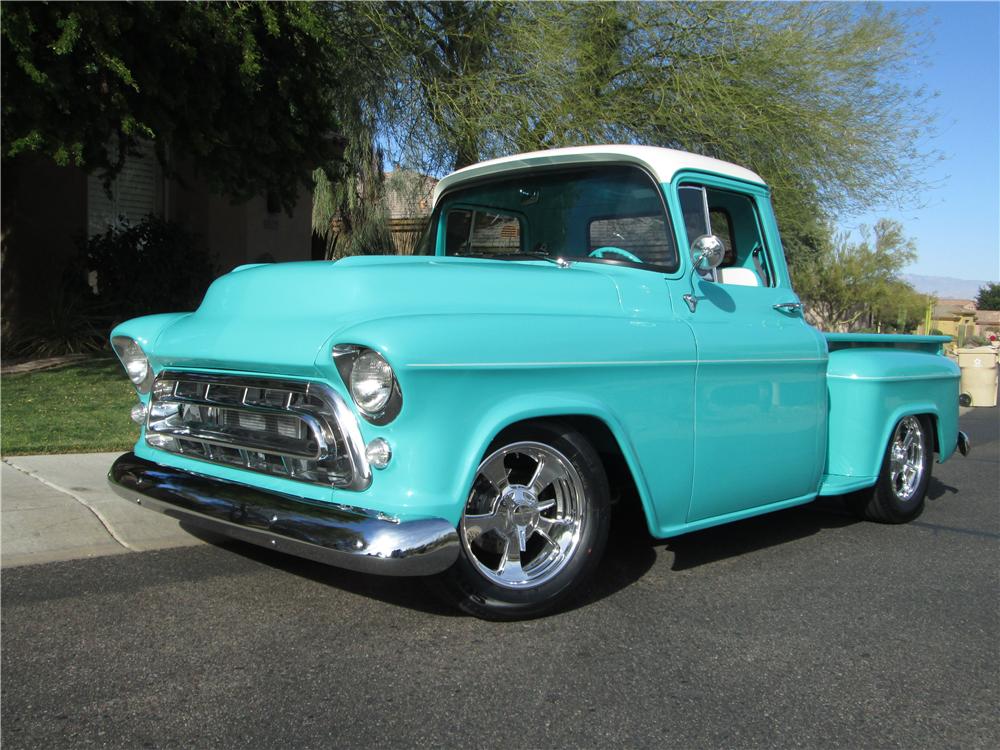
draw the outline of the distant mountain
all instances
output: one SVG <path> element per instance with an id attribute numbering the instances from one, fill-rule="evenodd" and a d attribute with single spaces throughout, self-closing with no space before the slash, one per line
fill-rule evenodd
<path id="1" fill-rule="evenodd" d="M 939 298 L 960 299 L 975 299 L 978 293 L 979 288 L 986 285 L 988 281 L 959 279 L 951 277 L 929 276 L 914 274 L 902 274 L 901 278 L 909 283 L 919 292 L 926 294 L 933 294 Z"/>

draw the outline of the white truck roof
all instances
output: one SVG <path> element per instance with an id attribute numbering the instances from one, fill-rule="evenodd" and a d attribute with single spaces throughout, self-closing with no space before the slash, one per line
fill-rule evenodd
<path id="1" fill-rule="evenodd" d="M 660 183 L 670 182 L 678 171 L 690 169 L 705 171 L 764 185 L 764 180 L 752 171 L 731 163 L 678 150 L 647 146 L 623 145 L 600 145 L 553 149 L 514 155 L 475 164 L 456 171 L 443 178 L 437 185 L 434 192 L 434 204 L 442 193 L 456 184 L 467 180 L 496 175 L 532 167 L 589 163 L 632 163 L 647 168 Z"/>

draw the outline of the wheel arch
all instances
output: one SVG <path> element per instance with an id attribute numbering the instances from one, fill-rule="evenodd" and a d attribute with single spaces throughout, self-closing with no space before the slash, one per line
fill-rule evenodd
<path id="1" fill-rule="evenodd" d="M 901 420 L 909 416 L 924 417 L 930 424 L 930 431 L 933 451 L 939 454 L 942 441 L 939 413 L 937 407 L 931 402 L 906 404 L 894 410 L 884 422 L 880 443 L 884 452 L 892 437 L 894 430 Z"/>
<path id="2" fill-rule="evenodd" d="M 605 406 L 591 402 L 545 399 L 535 405 L 522 404 L 515 408 L 495 407 L 482 422 L 483 427 L 475 440 L 471 441 L 473 446 L 463 487 L 470 487 L 479 465 L 494 443 L 506 434 L 530 424 L 544 423 L 569 425 L 587 438 L 601 457 L 614 497 L 616 488 L 622 490 L 622 502 L 638 501 L 651 534 L 657 527 L 657 520 L 650 492 L 634 449 L 623 426 Z"/>

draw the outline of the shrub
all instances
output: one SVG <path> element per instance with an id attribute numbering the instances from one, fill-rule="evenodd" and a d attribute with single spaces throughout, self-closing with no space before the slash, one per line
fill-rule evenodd
<path id="1" fill-rule="evenodd" d="M 45 313 L 26 318 L 13 333 L 9 340 L 5 340 L 5 354 L 16 357 L 41 358 L 100 351 L 108 347 L 108 334 L 112 325 L 112 318 L 101 305 L 70 285 L 64 283 L 58 290 L 55 297 Z"/>
<path id="2" fill-rule="evenodd" d="M 136 225 L 124 223 L 79 243 L 79 256 L 74 275 L 81 285 L 89 280 L 96 282 L 96 290 L 87 290 L 98 304 L 107 310 L 114 323 L 139 315 L 195 309 L 216 273 L 214 265 L 206 251 L 197 240 L 196 236 L 179 224 L 150 215 Z"/>
<path id="3" fill-rule="evenodd" d="M 78 242 L 78 255 L 66 271 L 46 313 L 23 320 L 4 342 L 4 354 L 19 357 L 47 357 L 107 349 L 110 330 L 119 322 L 139 315 L 195 309 L 215 274 L 215 266 L 195 236 L 179 224 L 150 216 L 134 225 L 123 222 L 103 233 Z"/>
<path id="4" fill-rule="evenodd" d="M 970 335 L 965 338 L 964 346 L 967 348 L 971 348 L 985 346 L 989 344 L 988 338 L 977 335 Z"/>

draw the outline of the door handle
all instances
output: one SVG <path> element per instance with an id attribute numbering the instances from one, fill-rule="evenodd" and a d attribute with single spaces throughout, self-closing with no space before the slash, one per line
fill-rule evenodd
<path id="1" fill-rule="evenodd" d="M 802 304 L 799 302 L 785 302 L 781 303 L 773 304 L 773 309 L 789 314 L 799 312 L 797 313 L 802 313 Z"/>

